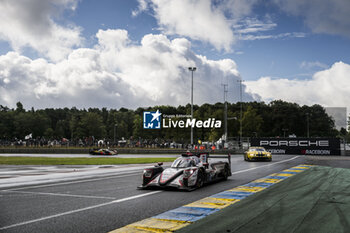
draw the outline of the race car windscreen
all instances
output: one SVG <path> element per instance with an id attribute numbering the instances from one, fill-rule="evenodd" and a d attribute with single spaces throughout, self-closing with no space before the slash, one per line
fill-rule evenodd
<path id="1" fill-rule="evenodd" d="M 264 152 L 265 150 L 261 148 L 254 148 L 250 149 L 250 151 Z"/>
<path id="2" fill-rule="evenodd" d="M 181 158 L 177 158 L 172 164 L 171 167 L 174 168 L 183 168 L 188 167 L 195 166 L 195 161 L 192 159 L 188 158 L 184 158 L 180 157 Z"/>

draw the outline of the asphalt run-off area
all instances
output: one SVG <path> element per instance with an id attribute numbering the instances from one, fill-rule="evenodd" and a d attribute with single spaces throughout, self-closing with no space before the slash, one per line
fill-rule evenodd
<path id="1" fill-rule="evenodd" d="M 156 216 L 166 216 L 163 214 L 204 199 L 224 194 L 229 190 L 238 188 L 264 178 L 267 183 L 266 177 L 282 173 L 288 174 L 288 170 L 300 166 L 315 165 L 300 173 L 292 171 L 293 176 L 282 180 L 271 186 L 239 201 L 228 204 L 223 208 L 214 208 L 216 212 L 196 221 L 185 221 L 186 227 L 170 230 L 182 232 L 320 232 L 346 232 L 349 227 L 349 183 L 346 178 L 350 167 L 350 157 L 342 156 L 317 156 L 273 155 L 273 162 L 245 162 L 242 155 L 232 155 L 231 171 L 232 175 L 228 180 L 210 184 L 192 192 L 161 190 L 139 190 L 135 188 L 141 184 L 141 176 L 143 168 L 151 165 L 74 166 L 17 166 L 1 165 L 0 178 L 0 232 L 110 232 Z M 129 230 L 129 232 L 155 232 L 154 228 L 144 229 L 142 227 Z M 276 176 L 269 181 L 274 182 Z M 323 226 L 326 221 L 328 228 Z M 170 163 L 164 163 L 165 168 Z M 173 157 L 177 155 L 167 155 Z"/>

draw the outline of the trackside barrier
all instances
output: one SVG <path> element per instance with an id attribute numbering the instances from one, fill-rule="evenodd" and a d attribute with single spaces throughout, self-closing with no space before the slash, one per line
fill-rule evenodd
<path id="1" fill-rule="evenodd" d="M 111 233 L 141 233 L 170 232 L 174 232 L 189 225 L 194 222 L 218 211 L 247 197 L 263 190 L 271 186 L 312 167 L 313 165 L 302 164 L 282 171 L 278 173 L 274 173 L 246 184 L 221 192 L 186 205 L 140 221 L 130 224 L 118 229 L 111 231 Z"/>

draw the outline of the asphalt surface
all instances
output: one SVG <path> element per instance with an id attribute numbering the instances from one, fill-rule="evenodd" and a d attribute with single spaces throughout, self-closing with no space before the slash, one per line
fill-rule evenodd
<path id="1" fill-rule="evenodd" d="M 141 184 L 141 170 L 116 172 L 113 174 L 109 173 L 104 176 L 93 177 L 66 181 L 54 182 L 47 184 L 36 184 L 0 189 L 0 232 L 37 232 L 107 232 L 126 225 L 164 212 L 231 188 L 247 183 L 251 181 L 299 164 L 305 163 L 344 167 L 349 166 L 350 160 L 338 159 L 322 157 L 314 157 L 310 159 L 304 156 L 284 155 L 275 155 L 272 162 L 245 162 L 242 155 L 232 155 L 232 176 L 227 180 L 208 185 L 198 190 L 191 192 L 177 191 L 139 190 L 135 188 Z"/>
<path id="2" fill-rule="evenodd" d="M 56 157 L 60 158 L 64 157 L 75 158 L 89 158 L 108 157 L 112 157 L 131 158 L 139 158 L 141 157 L 148 158 L 177 157 L 177 155 L 175 154 L 128 154 L 108 155 L 100 155 L 80 154 L 38 154 L 18 153 L 0 153 L 0 156 L 7 156 L 16 157 L 20 156 L 29 157 Z"/>

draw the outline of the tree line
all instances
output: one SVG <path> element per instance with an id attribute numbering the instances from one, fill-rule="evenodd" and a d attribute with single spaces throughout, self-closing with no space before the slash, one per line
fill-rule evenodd
<path id="1" fill-rule="evenodd" d="M 108 139 L 112 142 L 116 137 L 117 141 L 122 138 L 129 139 L 162 139 L 185 143 L 189 143 L 190 128 L 172 128 L 153 130 L 143 128 L 143 112 L 159 110 L 162 114 L 171 115 L 177 114 L 190 115 L 191 111 L 191 105 L 181 106 L 155 106 L 133 110 L 125 108 L 116 109 L 98 108 L 80 109 L 74 108 L 53 108 L 25 110 L 19 101 L 14 110 L 0 104 L 0 135 L 2 140 L 24 139 L 26 135 L 32 134 L 33 138 L 42 137 L 61 140 L 63 138 L 74 140 L 93 136 L 97 139 Z M 345 132 L 338 132 L 334 127 L 334 122 L 331 117 L 327 115 L 323 107 L 319 105 L 307 106 L 301 106 L 297 104 L 279 100 L 269 103 L 259 102 L 227 103 L 228 131 L 228 137 L 238 137 L 242 128 L 242 137 L 281 137 L 289 135 L 294 135 L 298 137 L 306 137 L 308 130 L 310 137 L 335 137 Z M 194 129 L 194 140 L 217 141 L 224 133 L 224 103 L 194 105 L 194 118 L 204 121 L 211 117 L 222 121 L 222 127 L 217 129 L 210 129 L 206 128 Z M 242 105 L 242 119 L 241 116 L 241 103 Z"/>

